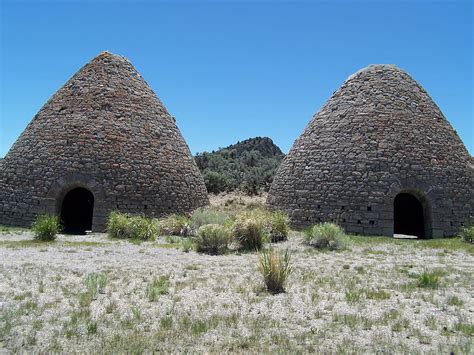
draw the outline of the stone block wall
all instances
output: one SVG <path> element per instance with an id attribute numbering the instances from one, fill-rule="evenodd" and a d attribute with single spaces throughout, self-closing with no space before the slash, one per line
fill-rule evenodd
<path id="1" fill-rule="evenodd" d="M 271 208 L 286 210 L 295 226 L 302 227 L 325 221 L 336 221 L 349 233 L 373 235 L 393 235 L 393 203 L 397 193 L 408 192 L 417 197 L 424 207 L 425 215 L 425 235 L 435 237 L 454 235 L 460 227 L 473 221 L 474 174 L 473 161 L 457 134 L 424 89 L 405 72 L 391 65 L 374 65 L 364 69 L 351 76 L 312 119 L 302 134 L 296 141 L 280 167 L 270 190 L 267 202 Z"/>
<path id="2" fill-rule="evenodd" d="M 112 210 L 156 216 L 177 212 L 184 213 L 209 203 L 203 179 L 185 142 L 175 122 L 151 88 L 126 59 L 109 53 L 103 53 L 86 65 L 63 86 L 44 106 L 33 119 L 6 156 L 0 163 L 0 224 L 29 226 L 37 213 L 59 213 L 64 195 L 74 187 L 85 187 L 93 193 L 95 202 L 93 230 L 104 230 L 106 215 Z"/>

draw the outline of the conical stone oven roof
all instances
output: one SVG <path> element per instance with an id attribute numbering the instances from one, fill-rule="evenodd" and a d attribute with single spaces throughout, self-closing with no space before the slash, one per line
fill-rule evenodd
<path id="1" fill-rule="evenodd" d="M 105 217 L 109 211 L 118 209 L 126 212 L 159 215 L 174 212 L 188 212 L 200 206 L 208 204 L 207 192 L 201 175 L 187 146 L 175 122 L 154 92 L 128 60 L 123 57 L 104 52 L 95 58 L 76 73 L 63 87 L 54 94 L 33 119 L 2 161 L 0 176 L 0 224 L 28 225 L 38 212 L 60 213 L 62 199 L 69 189 L 80 186 L 90 190 L 94 196 L 94 230 L 104 229 Z"/>
<path id="2" fill-rule="evenodd" d="M 401 192 L 411 193 L 422 203 L 425 215 L 426 236 L 452 235 L 473 216 L 473 180 L 472 159 L 458 136 L 426 91 L 404 71 L 392 65 L 371 65 L 350 76 L 309 123 L 302 134 L 296 141 L 281 166 L 271 188 L 267 202 L 271 207 L 287 211 L 295 225 L 305 226 L 324 221 L 335 221 L 342 225 L 349 233 L 393 235 L 394 215 L 394 198 Z"/>

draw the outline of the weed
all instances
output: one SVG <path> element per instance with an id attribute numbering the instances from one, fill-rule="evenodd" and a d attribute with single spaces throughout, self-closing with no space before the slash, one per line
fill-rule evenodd
<path id="1" fill-rule="evenodd" d="M 87 333 L 91 335 L 98 333 L 97 332 L 97 322 L 89 322 L 87 325 Z"/>
<path id="2" fill-rule="evenodd" d="M 191 225 L 191 219 L 187 216 L 175 214 L 172 214 L 158 221 L 158 223 L 160 230 L 160 235 L 188 236 L 194 234 Z"/>
<path id="3" fill-rule="evenodd" d="M 228 251 L 228 247 L 230 240 L 230 233 L 227 227 L 215 224 L 208 224 L 200 227 L 198 231 L 198 235 L 195 241 L 197 251 L 213 255 L 217 255 L 224 254 Z"/>
<path id="4" fill-rule="evenodd" d="M 60 231 L 60 227 L 59 218 L 54 215 L 50 215 L 44 214 L 42 215 L 38 215 L 35 220 L 32 226 L 32 229 L 34 233 L 34 239 L 40 241 L 52 241 L 56 239 L 56 234 Z"/>
<path id="5" fill-rule="evenodd" d="M 89 294 L 92 300 L 96 300 L 99 293 L 101 294 L 105 293 L 105 287 L 107 283 L 107 277 L 105 274 L 99 273 L 91 273 L 85 276 L 84 282 L 87 288 Z"/>
<path id="6" fill-rule="evenodd" d="M 399 332 L 403 330 L 408 328 L 410 323 L 406 318 L 403 318 L 399 320 L 392 325 L 392 331 L 397 332 Z"/>
<path id="7" fill-rule="evenodd" d="M 336 250 L 345 249 L 348 243 L 348 239 L 341 227 L 333 223 L 327 223 L 318 224 L 305 231 L 305 243 L 318 249 L 323 249 Z"/>
<path id="8" fill-rule="evenodd" d="M 262 219 L 257 217 L 240 216 L 234 224 L 232 231 L 233 239 L 239 244 L 239 249 L 249 251 L 253 251 L 261 249 L 267 237 Z"/>
<path id="9" fill-rule="evenodd" d="M 292 271 L 292 267 L 290 263 L 290 255 L 288 251 L 283 254 L 278 253 L 275 249 L 271 248 L 269 249 L 263 249 L 260 254 L 260 258 L 259 269 L 264 279 L 265 286 L 268 291 L 274 294 L 284 292 L 287 280 Z"/>
<path id="10" fill-rule="evenodd" d="M 161 329 L 171 329 L 173 324 L 173 320 L 171 316 L 167 316 L 160 319 L 160 325 Z"/>
<path id="11" fill-rule="evenodd" d="M 436 316 L 435 318 L 432 314 L 425 319 L 425 324 L 428 328 L 432 330 L 436 330 L 437 329 L 437 325 Z"/>
<path id="12" fill-rule="evenodd" d="M 447 301 L 448 305 L 457 306 L 463 306 L 464 302 L 459 298 L 457 296 L 453 295 L 454 296 L 450 296 Z"/>
<path id="13" fill-rule="evenodd" d="M 136 321 L 141 321 L 142 318 L 141 311 L 138 307 L 132 307 L 131 309 L 133 316 Z"/>
<path id="14" fill-rule="evenodd" d="M 107 225 L 107 230 L 108 234 L 111 238 L 126 239 L 154 240 L 158 232 L 158 227 L 151 219 L 141 216 L 134 216 L 116 211 L 112 211 L 108 216 Z"/>
<path id="15" fill-rule="evenodd" d="M 277 212 L 270 213 L 266 216 L 265 225 L 271 242 L 276 242 L 286 240 L 288 237 L 290 220 L 287 214 L 281 211 L 275 211 Z"/>
<path id="16" fill-rule="evenodd" d="M 90 293 L 88 292 L 84 292 L 79 295 L 79 303 L 81 307 L 89 307 L 92 301 L 92 297 Z"/>
<path id="17" fill-rule="evenodd" d="M 362 292 L 357 290 L 350 289 L 345 291 L 345 297 L 346 301 L 351 303 L 358 302 L 361 298 L 363 293 Z"/>
<path id="18" fill-rule="evenodd" d="M 440 278 L 438 273 L 434 271 L 425 271 L 417 277 L 417 286 L 421 288 L 428 288 L 435 289 L 439 287 L 439 284 Z"/>
<path id="19" fill-rule="evenodd" d="M 151 282 L 147 284 L 146 291 L 146 295 L 150 302 L 154 302 L 157 301 L 160 295 L 163 295 L 168 293 L 169 283 L 169 277 L 167 276 L 161 276 L 158 278 L 154 278 Z"/>
<path id="20" fill-rule="evenodd" d="M 113 312 L 117 307 L 117 305 L 115 301 L 114 300 L 110 301 L 106 306 L 105 309 L 107 314 L 109 314 L 113 313 Z"/>
<path id="21" fill-rule="evenodd" d="M 189 238 L 183 238 L 181 242 L 181 249 L 186 253 L 187 253 L 193 249 L 194 245 L 193 241 Z"/>
<path id="22" fill-rule="evenodd" d="M 367 299 L 379 300 L 383 300 L 390 299 L 390 294 L 387 292 L 383 290 L 371 290 L 373 289 L 366 291 L 366 295 Z"/>
<path id="23" fill-rule="evenodd" d="M 460 229 L 459 235 L 462 240 L 468 243 L 474 243 L 474 225 L 470 226 L 467 226 Z"/>
<path id="24" fill-rule="evenodd" d="M 474 336 L 474 323 L 470 323 L 472 324 L 457 322 L 454 326 L 454 330 L 465 334 L 468 336 Z"/>

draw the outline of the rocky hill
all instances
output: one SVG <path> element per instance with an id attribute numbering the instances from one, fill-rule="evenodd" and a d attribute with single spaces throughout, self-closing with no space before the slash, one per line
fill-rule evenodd
<path id="1" fill-rule="evenodd" d="M 256 194 L 260 191 L 268 191 L 274 175 L 284 155 L 278 146 L 277 147 L 269 137 L 257 137 L 248 139 L 218 150 L 210 152 L 198 153 L 195 157 L 196 162 L 203 175 L 208 191 L 215 193 L 226 191 L 242 190 L 249 194 Z"/>

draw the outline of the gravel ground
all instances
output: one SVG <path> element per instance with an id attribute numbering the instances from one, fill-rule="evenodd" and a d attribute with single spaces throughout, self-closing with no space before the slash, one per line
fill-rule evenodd
<path id="1" fill-rule="evenodd" d="M 181 250 L 179 244 L 163 238 L 156 241 L 137 244 L 126 241 L 111 241 L 103 233 L 84 236 L 59 236 L 55 243 L 31 243 L 32 235 L 30 231 L 0 232 L 0 353 L 21 352 L 135 352 L 236 352 L 240 353 L 299 352 L 326 352 L 449 353 L 473 353 L 474 285 L 473 281 L 474 257 L 472 248 L 454 247 L 449 243 L 362 237 L 352 238 L 350 249 L 340 252 L 320 252 L 301 244 L 301 235 L 293 231 L 288 241 L 277 244 L 275 248 L 291 250 L 293 270 L 285 293 L 273 295 L 265 291 L 257 266 L 259 256 L 255 253 L 211 256 Z M 105 285 L 95 298 L 88 296 L 85 280 L 91 272 L 106 275 Z M 426 270 L 440 277 L 438 288 L 423 288 L 418 285 L 419 275 Z M 152 280 L 164 276 L 159 294 L 152 301 L 147 290 Z"/>

